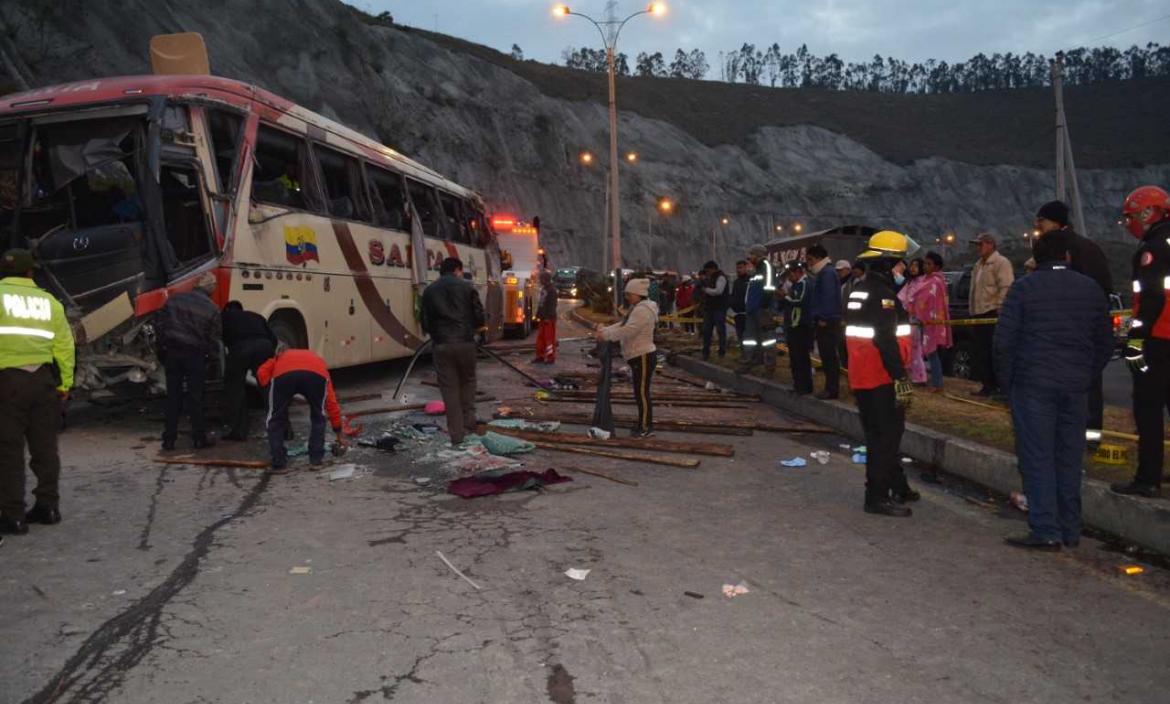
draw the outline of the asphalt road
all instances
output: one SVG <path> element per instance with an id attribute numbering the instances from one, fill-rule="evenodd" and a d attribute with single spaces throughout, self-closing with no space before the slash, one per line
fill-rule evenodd
<path id="1" fill-rule="evenodd" d="M 303 467 L 290 475 L 157 464 L 158 405 L 82 414 L 63 438 L 65 523 L 6 540 L 0 555 L 0 703 L 22 702 L 429 702 L 798 703 L 1165 702 L 1170 684 L 1170 575 L 1151 564 L 1143 576 L 1118 577 L 1117 567 L 1133 561 L 1090 539 L 1063 554 L 1030 555 L 1002 546 L 1001 537 L 1024 529 L 1023 517 L 972 502 L 983 495 L 955 482 L 927 486 L 911 520 L 882 519 L 861 512 L 863 474 L 831 435 L 758 434 L 743 438 L 663 434 L 659 438 L 736 442 L 735 458 L 703 458 L 699 469 L 683 469 L 541 451 L 524 459 L 529 469 L 591 467 L 638 482 L 634 487 L 583 474 L 546 490 L 464 501 L 443 493 L 446 461 L 413 462 L 427 451 L 421 446 L 394 455 L 355 449 L 356 477 L 337 481 Z M 520 378 L 497 363 L 483 362 L 480 387 L 511 407 L 536 406 Z M 342 396 L 393 388 L 404 365 L 391 363 L 337 374 Z M 743 410 L 658 409 L 659 416 L 780 419 L 769 407 Z M 777 461 L 819 449 L 833 453 L 829 464 L 788 470 Z M 565 344 L 556 369 L 586 369 L 578 344 Z M 413 400 L 437 397 L 422 370 L 407 389 Z M 259 440 L 243 448 L 220 447 L 202 454 L 264 455 Z M 728 599 L 720 589 L 743 582 L 749 593 Z M 439 550 L 480 589 L 455 575 L 435 553 Z M 370 434 L 388 425 L 389 416 L 365 418 Z M 568 567 L 592 570 L 582 582 L 564 576 Z M 386 399 L 347 404 L 349 410 L 387 405 Z M 490 416 L 494 402 L 480 404 L 480 417 Z"/>

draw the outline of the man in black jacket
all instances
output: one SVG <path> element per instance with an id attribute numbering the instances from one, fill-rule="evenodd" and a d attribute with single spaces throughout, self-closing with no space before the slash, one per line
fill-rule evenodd
<path id="1" fill-rule="evenodd" d="M 702 294 L 703 321 L 701 330 L 702 348 L 702 360 L 709 360 L 713 332 L 717 332 L 719 341 L 718 356 L 722 359 L 726 354 L 727 344 L 726 321 L 726 313 L 729 301 L 729 285 L 728 280 L 715 261 L 709 261 L 704 265 L 699 288 Z"/>
<path id="2" fill-rule="evenodd" d="M 458 258 L 447 258 L 440 265 L 440 279 L 427 287 L 422 295 L 421 322 L 423 331 L 430 335 L 433 346 L 433 356 L 439 387 L 445 406 L 451 443 L 456 446 L 462 442 L 466 433 L 475 433 L 477 421 L 475 408 L 476 388 L 476 333 L 485 323 L 484 309 L 474 286 L 463 279 L 463 264 Z"/>
<path id="3" fill-rule="evenodd" d="M 1095 242 L 1077 233 L 1069 224 L 1069 209 L 1062 201 L 1053 201 L 1043 205 L 1037 213 L 1035 224 L 1041 235 L 1034 243 L 1034 259 L 1038 262 L 1044 259 L 1060 259 L 1066 250 L 1070 258 L 1068 264 L 1071 269 L 1094 280 L 1102 290 L 1107 306 L 1107 318 L 1109 297 L 1114 289 L 1107 257 Z M 1086 439 L 1089 447 L 1093 449 L 1100 443 L 1104 409 L 1103 386 L 1103 374 L 1099 373 L 1094 379 L 1088 395 L 1088 414 L 1086 430 Z"/>
<path id="4" fill-rule="evenodd" d="M 750 266 L 746 260 L 738 260 L 736 264 L 736 277 L 731 285 L 730 308 L 734 315 L 734 321 L 737 341 L 742 351 L 746 322 L 746 295 L 751 273 Z"/>
<path id="5" fill-rule="evenodd" d="M 168 450 L 174 449 L 179 419 L 183 409 L 185 395 L 191 419 L 194 448 L 208 447 L 214 443 L 207 437 L 203 412 L 203 398 L 208 357 L 218 353 L 222 332 L 221 321 L 218 308 L 211 298 L 217 285 L 214 273 L 205 273 L 198 280 L 193 290 L 171 297 L 157 315 L 155 325 L 159 355 L 163 362 L 166 374 L 167 395 L 162 449 Z"/>
<path id="6" fill-rule="evenodd" d="M 1110 357 L 1113 345 L 1106 301 L 1095 282 L 1068 267 L 1069 253 L 1050 245 L 1037 252 L 1037 271 L 1013 283 L 1000 309 L 994 343 L 999 383 L 1010 399 L 1019 466 L 1028 503 L 1029 534 L 1005 539 L 1012 546 L 1043 550 L 1060 550 L 1062 544 L 1074 548 L 1079 542 L 1081 526 L 1081 487 L 1088 391 Z"/>
<path id="7" fill-rule="evenodd" d="M 241 302 L 231 301 L 225 307 L 221 315 L 223 342 L 227 349 L 224 382 L 224 418 L 228 431 L 224 437 L 229 440 L 245 441 L 248 434 L 248 410 L 246 394 L 246 375 L 249 370 L 255 375 L 261 364 L 274 356 L 277 339 L 264 317 L 256 313 L 244 310 Z"/>

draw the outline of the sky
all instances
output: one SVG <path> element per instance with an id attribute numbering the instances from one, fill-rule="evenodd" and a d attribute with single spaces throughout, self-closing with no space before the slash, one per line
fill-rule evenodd
<path id="1" fill-rule="evenodd" d="M 868 61 L 875 53 L 914 62 L 933 58 L 954 63 L 981 52 L 1051 53 L 1067 47 L 1112 45 L 1121 48 L 1153 42 L 1170 43 L 1170 3 L 1161 0 L 670 0 L 668 13 L 664 18 L 637 17 L 623 31 L 617 48 L 632 59 L 640 52 L 662 51 L 668 62 L 677 48 L 704 50 L 713 69 L 707 78 L 718 78 L 718 52 L 737 49 L 746 42 L 763 48 L 777 42 L 785 52 L 792 52 L 803 42 L 816 55 L 836 53 L 847 61 Z M 347 0 L 351 4 L 372 13 L 391 12 L 397 22 L 449 34 L 508 52 L 514 43 L 522 48 L 526 58 L 560 64 L 562 50 L 569 46 L 601 47 L 598 30 L 581 18 L 556 19 L 551 15 L 552 1 L 538 0 Z M 578 0 L 566 3 L 574 10 L 601 20 L 607 0 Z M 645 7 L 644 1 L 619 1 L 620 18 Z"/>

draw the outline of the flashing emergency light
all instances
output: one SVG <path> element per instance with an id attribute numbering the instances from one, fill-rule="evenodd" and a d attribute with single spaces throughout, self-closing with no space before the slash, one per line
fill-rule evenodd
<path id="1" fill-rule="evenodd" d="M 505 285 L 518 285 L 518 278 L 515 276 L 509 276 L 505 278 Z"/>
<path id="2" fill-rule="evenodd" d="M 496 215 L 491 218 L 491 225 L 494 230 L 511 230 L 516 226 L 517 222 L 516 217 L 509 215 Z"/>

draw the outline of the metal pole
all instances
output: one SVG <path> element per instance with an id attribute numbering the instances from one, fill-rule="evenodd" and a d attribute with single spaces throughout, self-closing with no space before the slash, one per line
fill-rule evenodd
<path id="1" fill-rule="evenodd" d="M 1071 203 L 1075 226 L 1078 233 L 1087 237 L 1088 233 L 1086 229 L 1082 204 L 1076 172 L 1069 133 L 1066 127 L 1065 133 L 1066 166 L 1068 173 L 1068 180 L 1071 185 Z"/>
<path id="2" fill-rule="evenodd" d="M 603 207 L 604 217 L 603 215 L 601 261 L 599 270 L 603 275 L 607 271 L 609 263 L 608 257 L 609 239 L 609 233 L 608 229 L 609 223 L 609 186 L 608 179 L 605 183 L 604 192 L 605 193 Z"/>
<path id="3" fill-rule="evenodd" d="M 1051 74 L 1056 106 L 1056 123 L 1055 127 L 1056 147 L 1056 199 L 1066 202 L 1065 161 L 1065 153 L 1064 143 L 1066 126 L 1063 105 L 1062 72 L 1063 53 L 1058 52 L 1051 64 Z"/>
<path id="4" fill-rule="evenodd" d="M 609 185 L 610 209 L 610 232 L 612 239 L 612 268 L 618 269 L 622 267 L 620 224 L 620 204 L 618 146 L 618 131 L 616 99 L 615 64 L 616 41 L 607 47 L 607 52 L 609 96 L 610 144 L 610 181 Z"/>
<path id="5" fill-rule="evenodd" d="M 653 248 L 653 210 L 648 212 L 648 267 L 650 271 L 654 271 Z"/>

